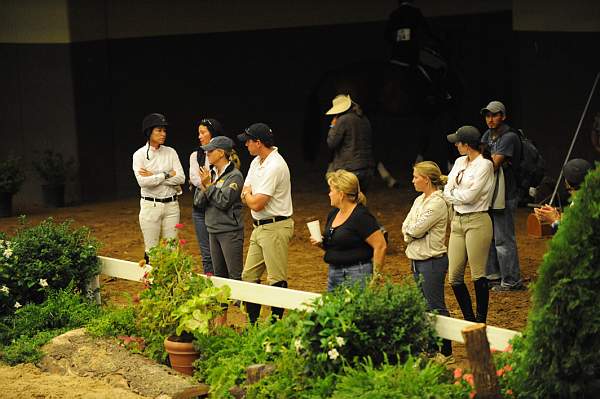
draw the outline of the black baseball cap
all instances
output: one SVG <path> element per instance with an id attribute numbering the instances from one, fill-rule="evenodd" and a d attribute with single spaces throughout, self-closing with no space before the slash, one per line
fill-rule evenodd
<path id="1" fill-rule="evenodd" d="M 455 143 L 459 142 L 473 144 L 479 144 L 481 136 L 480 132 L 476 127 L 472 126 L 461 126 L 455 133 L 447 135 L 447 140 L 451 143 Z"/>
<path id="2" fill-rule="evenodd" d="M 268 146 L 272 145 L 274 142 L 274 136 L 272 131 L 269 126 L 264 123 L 255 123 L 245 129 L 244 133 L 237 135 L 237 139 L 244 144 L 248 140 L 259 140 Z"/>

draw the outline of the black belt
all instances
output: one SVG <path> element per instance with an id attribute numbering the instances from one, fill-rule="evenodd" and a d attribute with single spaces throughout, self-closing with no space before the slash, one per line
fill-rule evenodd
<path id="1" fill-rule="evenodd" d="M 142 196 L 141 198 L 148 201 L 158 202 L 163 203 L 167 203 L 175 201 L 177 201 L 178 197 L 179 196 L 175 195 L 170 197 L 164 198 L 160 198 L 146 197 Z"/>
<path id="2" fill-rule="evenodd" d="M 258 220 L 253 219 L 253 224 L 254 226 L 258 226 L 272 223 L 289 219 L 291 217 L 289 216 L 274 216 L 274 217 Z"/>
<path id="3" fill-rule="evenodd" d="M 462 216 L 475 214 L 480 213 L 488 213 L 488 211 L 478 211 L 466 213 L 462 213 L 455 211 L 455 212 L 458 216 Z"/>

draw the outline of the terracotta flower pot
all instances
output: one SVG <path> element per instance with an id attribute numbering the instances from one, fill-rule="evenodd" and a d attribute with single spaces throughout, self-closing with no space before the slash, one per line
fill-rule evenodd
<path id="1" fill-rule="evenodd" d="M 173 369 L 187 375 L 193 375 L 193 362 L 199 358 L 199 353 L 195 350 L 192 342 L 182 342 L 171 340 L 172 337 L 167 337 L 164 341 L 164 345 L 166 350 L 169 355 L 170 364 Z"/>

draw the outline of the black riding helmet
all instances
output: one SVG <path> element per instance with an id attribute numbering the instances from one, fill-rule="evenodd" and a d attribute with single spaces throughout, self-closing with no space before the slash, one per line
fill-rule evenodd
<path id="1" fill-rule="evenodd" d="M 142 131 L 148 141 L 147 158 L 149 161 L 149 139 L 153 128 L 160 126 L 163 127 L 168 125 L 166 118 L 163 114 L 156 113 L 152 113 L 145 116 L 142 122 Z"/>

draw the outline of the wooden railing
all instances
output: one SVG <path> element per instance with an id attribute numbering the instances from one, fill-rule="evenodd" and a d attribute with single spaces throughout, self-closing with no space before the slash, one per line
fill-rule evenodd
<path id="1" fill-rule="evenodd" d="M 302 291 L 221 278 L 212 276 L 211 279 L 215 286 L 229 285 L 231 292 L 231 299 L 290 309 L 311 309 L 308 305 L 321 295 L 317 293 Z M 134 262 L 99 256 L 101 264 L 101 274 L 122 279 L 142 282 L 145 273 L 150 266 L 140 267 L 138 263 Z M 435 319 L 435 329 L 440 337 L 454 341 L 464 343 L 464 339 L 461 333 L 466 327 L 473 327 L 475 323 L 444 316 L 432 315 Z M 506 348 L 513 337 L 520 334 L 519 332 L 492 326 L 486 326 L 487 336 L 491 349 L 502 350 Z M 92 289 L 99 288 L 99 278 L 97 275 L 91 285 Z M 97 290 L 96 299 L 100 302 L 99 290 Z"/>

